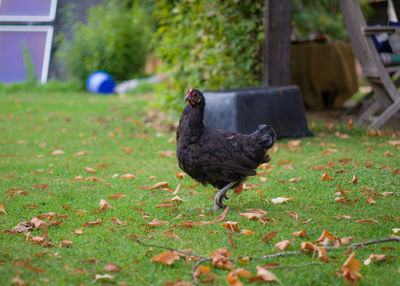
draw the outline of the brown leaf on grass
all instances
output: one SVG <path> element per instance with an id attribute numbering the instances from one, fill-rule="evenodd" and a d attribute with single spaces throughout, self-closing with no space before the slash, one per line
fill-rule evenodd
<path id="1" fill-rule="evenodd" d="M 307 237 L 307 234 L 305 230 L 304 229 L 296 232 L 293 232 L 292 235 L 302 238 Z"/>
<path id="2" fill-rule="evenodd" d="M 95 280 L 113 280 L 114 278 L 114 276 L 107 274 L 95 274 L 94 277 Z"/>
<path id="3" fill-rule="evenodd" d="M 163 234 L 164 237 L 172 238 L 176 239 L 180 239 L 180 237 L 172 232 L 174 231 L 172 230 L 168 231 L 165 231 Z"/>
<path id="4" fill-rule="evenodd" d="M 13 227 L 12 231 L 14 231 L 20 233 L 28 233 L 29 231 L 30 230 L 35 228 L 34 224 L 30 222 L 20 222 L 19 224 Z"/>
<path id="5" fill-rule="evenodd" d="M 173 157 L 175 155 L 175 151 L 160 151 L 158 152 L 161 156 L 166 157 Z"/>
<path id="6" fill-rule="evenodd" d="M 290 246 L 291 242 L 290 240 L 285 240 L 280 242 L 279 242 L 275 244 L 275 247 L 279 249 L 280 250 L 284 250 L 288 248 Z"/>
<path id="7" fill-rule="evenodd" d="M 262 219 L 264 216 L 264 214 L 260 213 L 255 213 L 250 212 L 246 213 L 240 213 L 240 216 L 242 216 L 248 219 L 248 220 L 257 219 Z"/>
<path id="8" fill-rule="evenodd" d="M 183 281 L 180 279 L 177 280 L 173 282 L 167 282 L 166 281 L 165 286 L 189 286 L 193 285 L 193 282 L 191 281 Z"/>
<path id="9" fill-rule="evenodd" d="M 350 220 L 351 218 L 351 216 L 345 215 L 336 215 L 335 218 L 340 219 Z"/>
<path id="10" fill-rule="evenodd" d="M 379 224 L 379 221 L 375 220 L 376 219 L 367 218 L 366 219 L 362 219 L 356 220 L 357 223 L 364 224 L 368 223 L 369 224 Z"/>
<path id="11" fill-rule="evenodd" d="M 83 228 L 79 228 L 75 230 L 74 229 L 73 234 L 83 234 Z"/>
<path id="12" fill-rule="evenodd" d="M 72 180 L 75 181 L 84 181 L 85 180 L 83 176 L 79 175 L 78 175 Z"/>
<path id="13" fill-rule="evenodd" d="M 241 233 L 245 235 L 246 236 L 255 235 L 258 233 L 245 229 L 243 229 L 239 232 Z"/>
<path id="14" fill-rule="evenodd" d="M 394 154 L 388 150 L 384 152 L 383 155 L 389 157 L 394 157 Z"/>
<path id="15" fill-rule="evenodd" d="M 86 150 L 82 151 L 80 151 L 74 154 L 74 156 L 80 156 L 90 153 L 90 151 Z"/>
<path id="16" fill-rule="evenodd" d="M 22 286 L 29 285 L 23 281 L 20 277 L 19 275 L 15 277 L 11 280 L 12 285 L 13 284 L 17 284 L 18 286 Z"/>
<path id="17" fill-rule="evenodd" d="M 271 202 L 275 204 L 280 204 L 288 201 L 294 199 L 294 197 L 276 197 L 278 198 L 271 199 Z"/>
<path id="18" fill-rule="evenodd" d="M 132 174 L 123 174 L 125 175 L 121 175 L 120 178 L 122 179 L 126 179 L 130 180 L 135 178 L 136 177 Z"/>
<path id="19" fill-rule="evenodd" d="M 101 178 L 93 176 L 89 176 L 91 177 L 88 177 L 84 180 L 92 182 L 99 181 L 103 181 Z"/>
<path id="20" fill-rule="evenodd" d="M 194 272 L 194 276 L 197 278 L 204 276 L 209 279 L 212 284 L 213 282 L 218 276 L 217 276 L 213 273 L 210 271 L 210 267 L 202 265 L 198 266 L 200 267 L 197 267 L 196 271 Z"/>
<path id="21" fill-rule="evenodd" d="M 373 254 L 373 253 L 369 255 L 369 257 L 365 260 L 364 260 L 363 264 L 367 266 L 371 264 L 374 261 L 381 262 L 379 261 L 384 261 L 388 260 L 388 256 L 385 254 Z"/>
<path id="22" fill-rule="evenodd" d="M 366 200 L 367 204 L 376 204 L 376 202 L 373 198 L 369 197 L 367 197 Z"/>
<path id="23" fill-rule="evenodd" d="M 202 225 L 207 225 L 214 224 L 221 221 L 225 219 L 227 214 L 229 210 L 229 207 L 226 207 L 226 208 L 219 216 L 214 219 L 210 221 L 202 221 L 196 222 L 190 221 L 182 222 L 188 226 L 185 227 L 190 227 Z"/>
<path id="24" fill-rule="evenodd" d="M 357 284 L 358 280 L 362 277 L 360 273 L 359 272 L 361 264 L 361 262 L 355 258 L 355 256 L 356 252 L 354 250 L 349 256 L 340 269 L 339 272 L 345 281 L 351 284 Z"/>
<path id="25" fill-rule="evenodd" d="M 175 260 L 179 260 L 180 258 L 180 256 L 176 253 L 172 251 L 167 251 L 169 252 L 164 252 L 156 256 L 152 257 L 151 261 L 154 262 L 156 262 L 167 265 L 171 265 Z"/>
<path id="26" fill-rule="evenodd" d="M 102 220 L 100 219 L 95 220 L 97 221 L 91 222 L 87 222 L 82 225 L 84 227 L 89 227 L 102 224 Z"/>
<path id="27" fill-rule="evenodd" d="M 238 231 L 238 222 L 231 221 L 227 221 L 223 223 L 222 226 L 234 232 L 234 231 Z"/>
<path id="28" fill-rule="evenodd" d="M 243 268 L 240 268 L 228 273 L 226 277 L 226 281 L 228 282 L 229 286 L 239 286 L 243 285 L 239 279 L 239 277 L 243 277 L 248 279 L 251 277 L 251 273 L 247 270 Z"/>
<path id="29" fill-rule="evenodd" d="M 327 255 L 327 252 L 325 247 L 319 247 L 310 242 L 302 242 L 300 251 L 306 253 L 312 253 L 317 252 L 319 260 L 323 261 L 324 262 L 328 262 L 330 261 Z"/>
<path id="30" fill-rule="evenodd" d="M 46 226 L 47 225 L 44 221 L 39 219 L 36 217 L 35 217 L 31 219 L 31 223 L 33 224 L 35 229 L 37 229 L 43 226 Z"/>
<path id="31" fill-rule="evenodd" d="M 315 241 L 321 245 L 327 246 L 328 245 L 332 245 L 336 247 L 338 247 L 340 244 L 340 238 L 332 234 L 325 229 L 324 229 L 322 233 L 318 239 Z"/>
<path id="32" fill-rule="evenodd" d="M 127 223 L 127 221 L 121 221 L 117 218 L 115 217 L 111 217 L 113 218 L 108 219 L 117 225 L 126 225 Z"/>
<path id="33" fill-rule="evenodd" d="M 4 203 L 0 203 L 0 212 L 1 212 L 5 214 L 6 214 L 5 208 L 5 204 Z"/>
<path id="34" fill-rule="evenodd" d="M 321 181 L 333 180 L 335 178 L 330 176 L 329 175 L 327 172 L 328 171 L 325 171 L 321 178 Z"/>
<path id="35" fill-rule="evenodd" d="M 27 209 L 35 209 L 39 206 L 35 204 L 31 205 L 30 204 L 22 206 Z"/>
<path id="36" fill-rule="evenodd" d="M 61 247 L 68 247 L 72 246 L 73 242 L 72 244 L 72 241 L 65 240 L 61 241 L 60 246 Z"/>
<path id="37" fill-rule="evenodd" d="M 176 203 L 180 203 L 184 201 L 178 196 L 176 196 L 172 198 L 171 201 Z"/>
<path id="38" fill-rule="evenodd" d="M 91 263 L 95 265 L 97 265 L 97 260 L 94 258 L 87 258 L 89 259 L 85 259 L 80 262 L 83 263 Z"/>
<path id="39" fill-rule="evenodd" d="M 315 171 L 324 170 L 333 170 L 335 166 L 335 163 L 333 161 L 329 161 L 328 164 L 325 165 L 313 166 L 310 168 Z"/>
<path id="40" fill-rule="evenodd" d="M 262 237 L 263 242 L 268 242 L 274 238 L 279 232 L 280 231 L 273 231 L 271 232 L 270 232 L 266 234 Z"/>
<path id="41" fill-rule="evenodd" d="M 232 270 L 234 267 L 233 263 L 228 259 L 231 255 L 227 248 L 221 248 L 212 252 L 211 258 L 212 260 L 212 266 L 228 270 Z"/>
<path id="42" fill-rule="evenodd" d="M 169 225 L 169 223 L 170 222 L 166 221 L 159 220 L 155 218 L 154 220 L 149 223 L 149 227 L 154 228 L 154 227 L 158 227 L 164 225 Z"/>
<path id="43" fill-rule="evenodd" d="M 88 274 L 85 268 L 76 268 L 78 269 L 74 269 L 69 272 L 72 275 L 86 275 Z"/>
<path id="44" fill-rule="evenodd" d="M 84 170 L 89 173 L 96 173 L 96 170 L 93 168 L 89 167 L 85 166 L 87 167 L 84 167 Z"/>
<path id="45" fill-rule="evenodd" d="M 300 181 L 302 177 L 300 176 L 298 177 L 291 178 L 290 177 L 289 182 L 299 182 Z"/>
<path id="46" fill-rule="evenodd" d="M 64 153 L 65 152 L 59 149 L 55 150 L 49 154 L 53 155 L 63 155 Z"/>
<path id="47" fill-rule="evenodd" d="M 246 211 L 250 213 L 262 214 L 264 215 L 268 213 L 264 210 L 260 209 L 255 209 L 249 208 L 251 209 L 246 209 Z"/>
<path id="48" fill-rule="evenodd" d="M 286 211 L 286 213 L 293 217 L 295 220 L 296 221 L 298 221 L 298 214 L 292 211 Z"/>
<path id="49" fill-rule="evenodd" d="M 108 203 L 108 202 L 103 199 L 102 198 L 99 204 L 100 208 L 98 211 L 100 213 L 104 212 L 108 209 L 113 207 Z"/>
<path id="50" fill-rule="evenodd" d="M 251 278 L 251 281 L 258 281 L 271 282 L 275 282 L 277 279 L 275 275 L 274 274 L 263 267 L 259 266 L 256 266 L 257 274 L 258 275 L 253 278 Z"/>
<path id="51" fill-rule="evenodd" d="M 178 172 L 174 175 L 178 178 L 183 178 L 187 176 L 188 175 L 184 172 Z"/>
<path id="52" fill-rule="evenodd" d="M 346 195 L 352 192 L 352 190 L 343 190 L 341 187 L 341 183 L 339 183 L 338 186 L 339 192 L 336 194 L 345 195 Z"/>
<path id="53" fill-rule="evenodd" d="M 168 182 L 164 181 L 162 182 L 160 182 L 155 184 L 151 186 L 140 186 L 139 188 L 143 190 L 151 190 L 159 188 L 168 188 Z"/>
<path id="54" fill-rule="evenodd" d="M 121 199 L 126 197 L 127 196 L 119 192 L 118 192 L 116 193 L 115 193 L 112 195 L 107 198 L 109 199 Z"/>
<path id="55" fill-rule="evenodd" d="M 400 145 L 400 140 L 389 140 L 388 143 L 393 146 L 397 146 Z"/>
<path id="56" fill-rule="evenodd" d="M 113 262 L 110 262 L 104 266 L 104 270 L 107 272 L 109 272 L 114 273 L 119 272 L 121 271 L 121 267 L 116 266 Z"/>
<path id="57" fill-rule="evenodd" d="M 354 174 L 351 181 L 349 181 L 349 184 L 357 184 L 359 180 L 358 179 Z"/>

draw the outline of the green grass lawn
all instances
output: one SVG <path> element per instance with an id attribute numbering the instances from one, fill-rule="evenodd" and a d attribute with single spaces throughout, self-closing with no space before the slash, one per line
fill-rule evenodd
<path id="1" fill-rule="evenodd" d="M 318 121 L 310 124 L 314 137 L 302 138 L 298 141 L 279 140 L 271 154 L 271 165 L 258 170 L 262 175 L 249 178 L 243 191 L 226 202 L 229 208 L 226 218 L 213 224 L 185 227 L 184 221 L 212 221 L 223 212 L 213 210 L 215 190 L 211 187 L 197 186 L 189 176 L 182 178 L 175 175 L 180 171 L 174 154 L 168 158 L 166 151 L 175 151 L 174 130 L 165 121 L 165 117 L 149 111 L 148 102 L 152 100 L 150 95 L 98 96 L 80 93 L 1 92 L 0 100 L 0 204 L 4 204 L 5 213 L 0 211 L 0 285 L 11 285 L 17 277 L 30 285 L 89 285 L 93 284 L 138 285 L 162 285 L 179 280 L 193 281 L 190 271 L 195 262 L 182 258 L 168 265 L 150 261 L 153 257 L 168 250 L 141 246 L 131 238 L 137 238 L 145 243 L 185 250 L 208 257 L 217 249 L 226 247 L 234 258 L 245 256 L 259 257 L 280 252 L 275 243 L 292 239 L 291 245 L 284 251 L 298 251 L 302 242 L 315 242 L 325 229 L 337 237 L 354 237 L 353 243 L 395 235 L 393 228 L 400 228 L 400 165 L 399 146 L 392 142 L 400 140 L 398 133 L 367 134 L 365 130 L 354 128 L 349 130 L 345 124 L 324 124 Z M 330 262 L 326 263 L 319 260 L 317 255 L 298 254 L 259 260 L 252 258 L 246 265 L 234 259 L 234 268 L 246 268 L 255 277 L 257 267 L 278 262 L 278 268 L 271 269 L 282 285 L 344 285 L 344 279 L 336 273 L 347 258 L 346 246 L 328 252 Z M 400 243 L 390 242 L 366 246 L 357 250 L 356 257 L 361 263 L 359 285 L 398 285 L 400 277 Z M 19 223 L 50 212 L 55 212 L 52 217 L 54 225 L 48 226 L 46 243 L 51 242 L 53 247 L 43 247 L 34 243 L 24 234 L 11 234 L 4 230 L 10 230 Z M 249 208 L 266 210 L 265 224 L 239 216 Z M 366 266 L 362 263 L 371 253 L 398 257 Z M 216 285 L 227 285 L 226 276 L 231 271 L 212 267 Z M 343 190 L 352 190 L 346 196 L 348 205 L 335 200 L 340 185 Z M 221 225 L 226 221 L 238 222 L 238 231 L 231 233 Z M 184 201 L 168 207 L 157 207 L 160 203 L 169 202 L 176 194 Z M 268 242 L 262 242 L 263 235 L 278 230 L 278 235 Z M 141 189 L 160 182 L 168 182 L 168 188 Z M 275 204 L 270 200 L 279 197 L 294 197 L 285 203 Z M 101 212 L 99 204 L 103 198 L 113 207 Z M 148 224 L 155 219 L 169 223 L 152 228 Z M 44 228 L 31 230 L 31 237 L 43 236 Z M 291 233 L 305 229 L 307 237 L 297 238 Z M 335 179 L 322 181 L 321 178 L 325 171 Z M 113 279 L 95 279 L 96 274 L 113 276 Z M 123 174 L 134 174 L 134 179 L 120 179 Z M 99 220 L 101 224 L 88 227 L 82 225 Z M 125 196 L 118 199 L 108 198 L 117 192 Z M 362 219 L 375 219 L 375 223 L 358 223 Z M 76 181 L 78 175 L 86 179 L 92 177 L 100 179 Z M 247 236 L 241 232 L 244 228 L 255 233 Z M 358 180 L 358 184 L 349 184 L 354 175 Z M 118 218 L 124 224 L 116 224 L 110 218 Z M 117 266 L 115 270 L 105 266 L 111 262 Z M 254 284 L 245 278 L 240 278 L 243 284 Z M 73 242 L 70 246 L 59 246 L 64 241 Z M 96 173 L 86 172 L 85 167 L 94 168 Z M 55 150 L 62 150 L 64 154 L 52 155 Z M 168 237 L 168 231 L 173 231 L 175 238 Z M 82 227 L 83 234 L 73 233 Z M 202 266 L 211 266 L 211 262 L 203 262 Z M 203 276 L 199 280 L 210 280 Z"/>

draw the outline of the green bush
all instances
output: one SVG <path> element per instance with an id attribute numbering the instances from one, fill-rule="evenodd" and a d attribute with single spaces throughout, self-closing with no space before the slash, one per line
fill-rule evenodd
<path id="1" fill-rule="evenodd" d="M 156 51 L 164 63 L 163 72 L 167 72 L 171 80 L 167 88 L 161 94 L 160 101 L 163 107 L 175 110 L 182 108 L 183 93 L 191 87 L 199 88 L 203 90 L 228 89 L 248 86 L 259 85 L 261 79 L 262 45 L 264 40 L 263 7 L 263 1 L 215 0 L 201 0 L 193 1 L 177 0 L 173 1 L 165 0 L 157 1 L 155 14 L 158 20 L 159 27 L 157 37 Z"/>
<path id="2" fill-rule="evenodd" d="M 86 25 L 79 22 L 75 28 L 75 35 L 72 41 L 63 41 L 59 52 L 58 53 L 58 58 L 67 69 L 67 73 L 71 78 L 79 80 L 83 87 L 89 74 L 98 70 L 103 70 L 109 73 L 117 80 L 124 80 L 142 74 L 145 65 L 146 55 L 150 34 L 149 36 L 145 18 L 142 11 L 137 5 L 133 4 L 129 7 L 115 0 L 111 1 L 105 1 L 103 5 L 91 7 L 88 11 L 88 22 Z"/>

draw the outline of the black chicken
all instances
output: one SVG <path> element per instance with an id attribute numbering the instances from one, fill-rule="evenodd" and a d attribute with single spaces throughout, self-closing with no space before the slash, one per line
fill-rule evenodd
<path id="1" fill-rule="evenodd" d="M 224 198 L 228 199 L 226 192 L 230 189 L 241 185 L 247 176 L 257 175 L 255 169 L 262 163 L 267 163 L 270 159 L 266 151 L 273 146 L 276 138 L 276 134 L 271 126 L 264 125 L 260 125 L 256 131 L 249 135 L 245 135 L 233 132 L 220 130 L 214 130 L 203 125 L 203 118 L 205 106 L 205 99 L 201 91 L 196 89 L 190 89 L 185 98 L 188 104 L 183 111 L 177 131 L 177 156 L 180 168 L 196 180 L 204 185 L 210 184 L 216 188 L 220 189 L 215 197 L 215 208 L 226 208 L 222 202 Z"/>

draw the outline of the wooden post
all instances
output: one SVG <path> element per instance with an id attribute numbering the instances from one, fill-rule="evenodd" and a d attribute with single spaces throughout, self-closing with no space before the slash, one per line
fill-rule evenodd
<path id="1" fill-rule="evenodd" d="M 263 80 L 265 85 L 290 85 L 290 57 L 291 41 L 290 37 L 291 33 L 291 0 L 264 0 L 265 10 L 265 28 L 266 36 L 263 55 Z"/>

